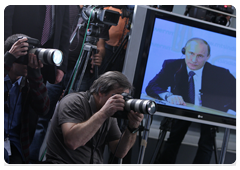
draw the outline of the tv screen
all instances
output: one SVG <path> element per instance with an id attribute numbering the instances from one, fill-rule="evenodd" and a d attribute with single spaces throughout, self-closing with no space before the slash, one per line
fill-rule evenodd
<path id="1" fill-rule="evenodd" d="M 199 20 L 151 8 L 143 7 L 145 13 L 141 12 L 145 19 L 142 24 L 139 24 L 135 27 L 134 23 L 139 15 L 135 15 L 135 17 L 126 60 L 124 73 L 128 76 L 128 72 L 136 66 L 133 78 L 133 84 L 135 88 L 135 98 L 154 100 L 158 105 L 158 114 L 170 117 L 177 117 L 186 120 L 190 120 L 198 122 L 204 121 L 209 124 L 215 124 L 226 127 L 235 128 L 236 120 L 236 31 L 233 29 Z M 134 30 L 141 30 L 140 26 L 143 28 L 137 38 L 141 37 L 139 45 L 136 44 Z M 190 88 L 190 78 L 188 74 L 190 71 L 194 71 L 194 75 L 193 80 L 195 85 Z M 131 54 L 130 50 L 137 50 L 137 53 Z M 135 12 L 141 11 L 141 7 L 138 6 Z M 188 91 L 192 88 L 192 92 Z M 129 73 L 130 78 L 132 73 Z"/>

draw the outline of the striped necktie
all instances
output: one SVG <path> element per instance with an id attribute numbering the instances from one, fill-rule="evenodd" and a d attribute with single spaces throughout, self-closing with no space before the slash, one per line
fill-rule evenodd
<path id="1" fill-rule="evenodd" d="M 51 5 L 46 5 L 46 11 L 44 24 L 43 29 L 41 43 L 41 45 L 45 44 L 48 40 L 50 36 L 52 16 L 52 9 Z"/>
<path id="2" fill-rule="evenodd" d="M 191 71 L 189 73 L 189 90 L 188 88 L 189 92 L 188 94 L 189 96 L 189 102 L 193 104 L 194 104 L 195 98 L 195 94 L 194 81 L 193 77 L 195 74 L 195 72 Z"/>

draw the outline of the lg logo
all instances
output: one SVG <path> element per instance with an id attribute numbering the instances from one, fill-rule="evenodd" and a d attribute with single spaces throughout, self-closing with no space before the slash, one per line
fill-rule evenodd
<path id="1" fill-rule="evenodd" d="M 202 119 L 203 117 L 204 116 L 198 115 L 198 118 Z"/>

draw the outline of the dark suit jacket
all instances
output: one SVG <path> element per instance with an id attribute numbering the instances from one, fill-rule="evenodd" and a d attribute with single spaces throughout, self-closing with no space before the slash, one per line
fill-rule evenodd
<path id="1" fill-rule="evenodd" d="M 230 74 L 229 70 L 219 67 L 213 65 L 207 62 L 206 61 L 203 71 L 202 75 L 201 96 L 203 106 L 227 112 L 228 108 L 236 111 L 236 80 L 234 76 Z M 183 97 L 184 101 L 188 102 L 188 75 L 186 67 L 185 60 L 183 59 L 179 59 L 177 60 L 165 60 L 162 67 L 162 70 L 151 80 L 146 88 L 146 92 L 149 96 L 160 99 L 159 94 L 167 91 L 168 87 L 171 87 L 171 92 L 176 95 L 180 95 Z"/>
<path id="2" fill-rule="evenodd" d="M 46 5 L 12 5 L 6 7 L 4 13 L 4 40 L 11 35 L 14 34 L 20 33 L 36 39 L 41 40 L 42 33 L 44 22 Z M 46 47 L 44 46 L 42 47 L 49 48 L 60 49 L 63 53 L 64 58 L 62 65 L 57 68 L 61 70 L 65 73 L 67 68 L 69 47 L 70 28 L 69 27 L 69 6 L 59 5 L 55 5 L 55 9 L 54 30 L 53 37 L 48 43 Z M 55 79 L 50 81 L 54 83 L 56 77 L 54 76 L 49 77 L 50 73 L 54 70 L 52 66 L 44 66 L 44 70 L 47 67 L 51 70 L 46 71 L 47 74 L 44 76 L 48 76 L 49 79 Z"/>

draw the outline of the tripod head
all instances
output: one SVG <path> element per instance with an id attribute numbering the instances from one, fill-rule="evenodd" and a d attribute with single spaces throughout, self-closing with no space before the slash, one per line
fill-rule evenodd
<path id="1" fill-rule="evenodd" d="M 83 6 L 82 11 L 82 16 L 85 21 L 88 21 L 90 16 L 90 23 L 100 23 L 110 25 L 114 25 L 115 27 L 118 23 L 120 15 L 118 12 L 110 10 L 103 9 L 104 7 L 105 6 L 97 5 L 89 5 L 87 6 Z"/>
<path id="2" fill-rule="evenodd" d="M 86 42 L 94 45 L 98 42 L 101 31 L 101 28 L 103 28 L 105 24 L 106 25 L 112 26 L 112 25 L 116 26 L 118 23 L 120 14 L 118 12 L 110 10 L 103 9 L 104 7 L 105 6 L 97 5 L 90 5 L 86 6 L 85 4 L 82 9 L 81 15 L 86 25 L 88 22 L 89 26 L 87 33 Z"/>

